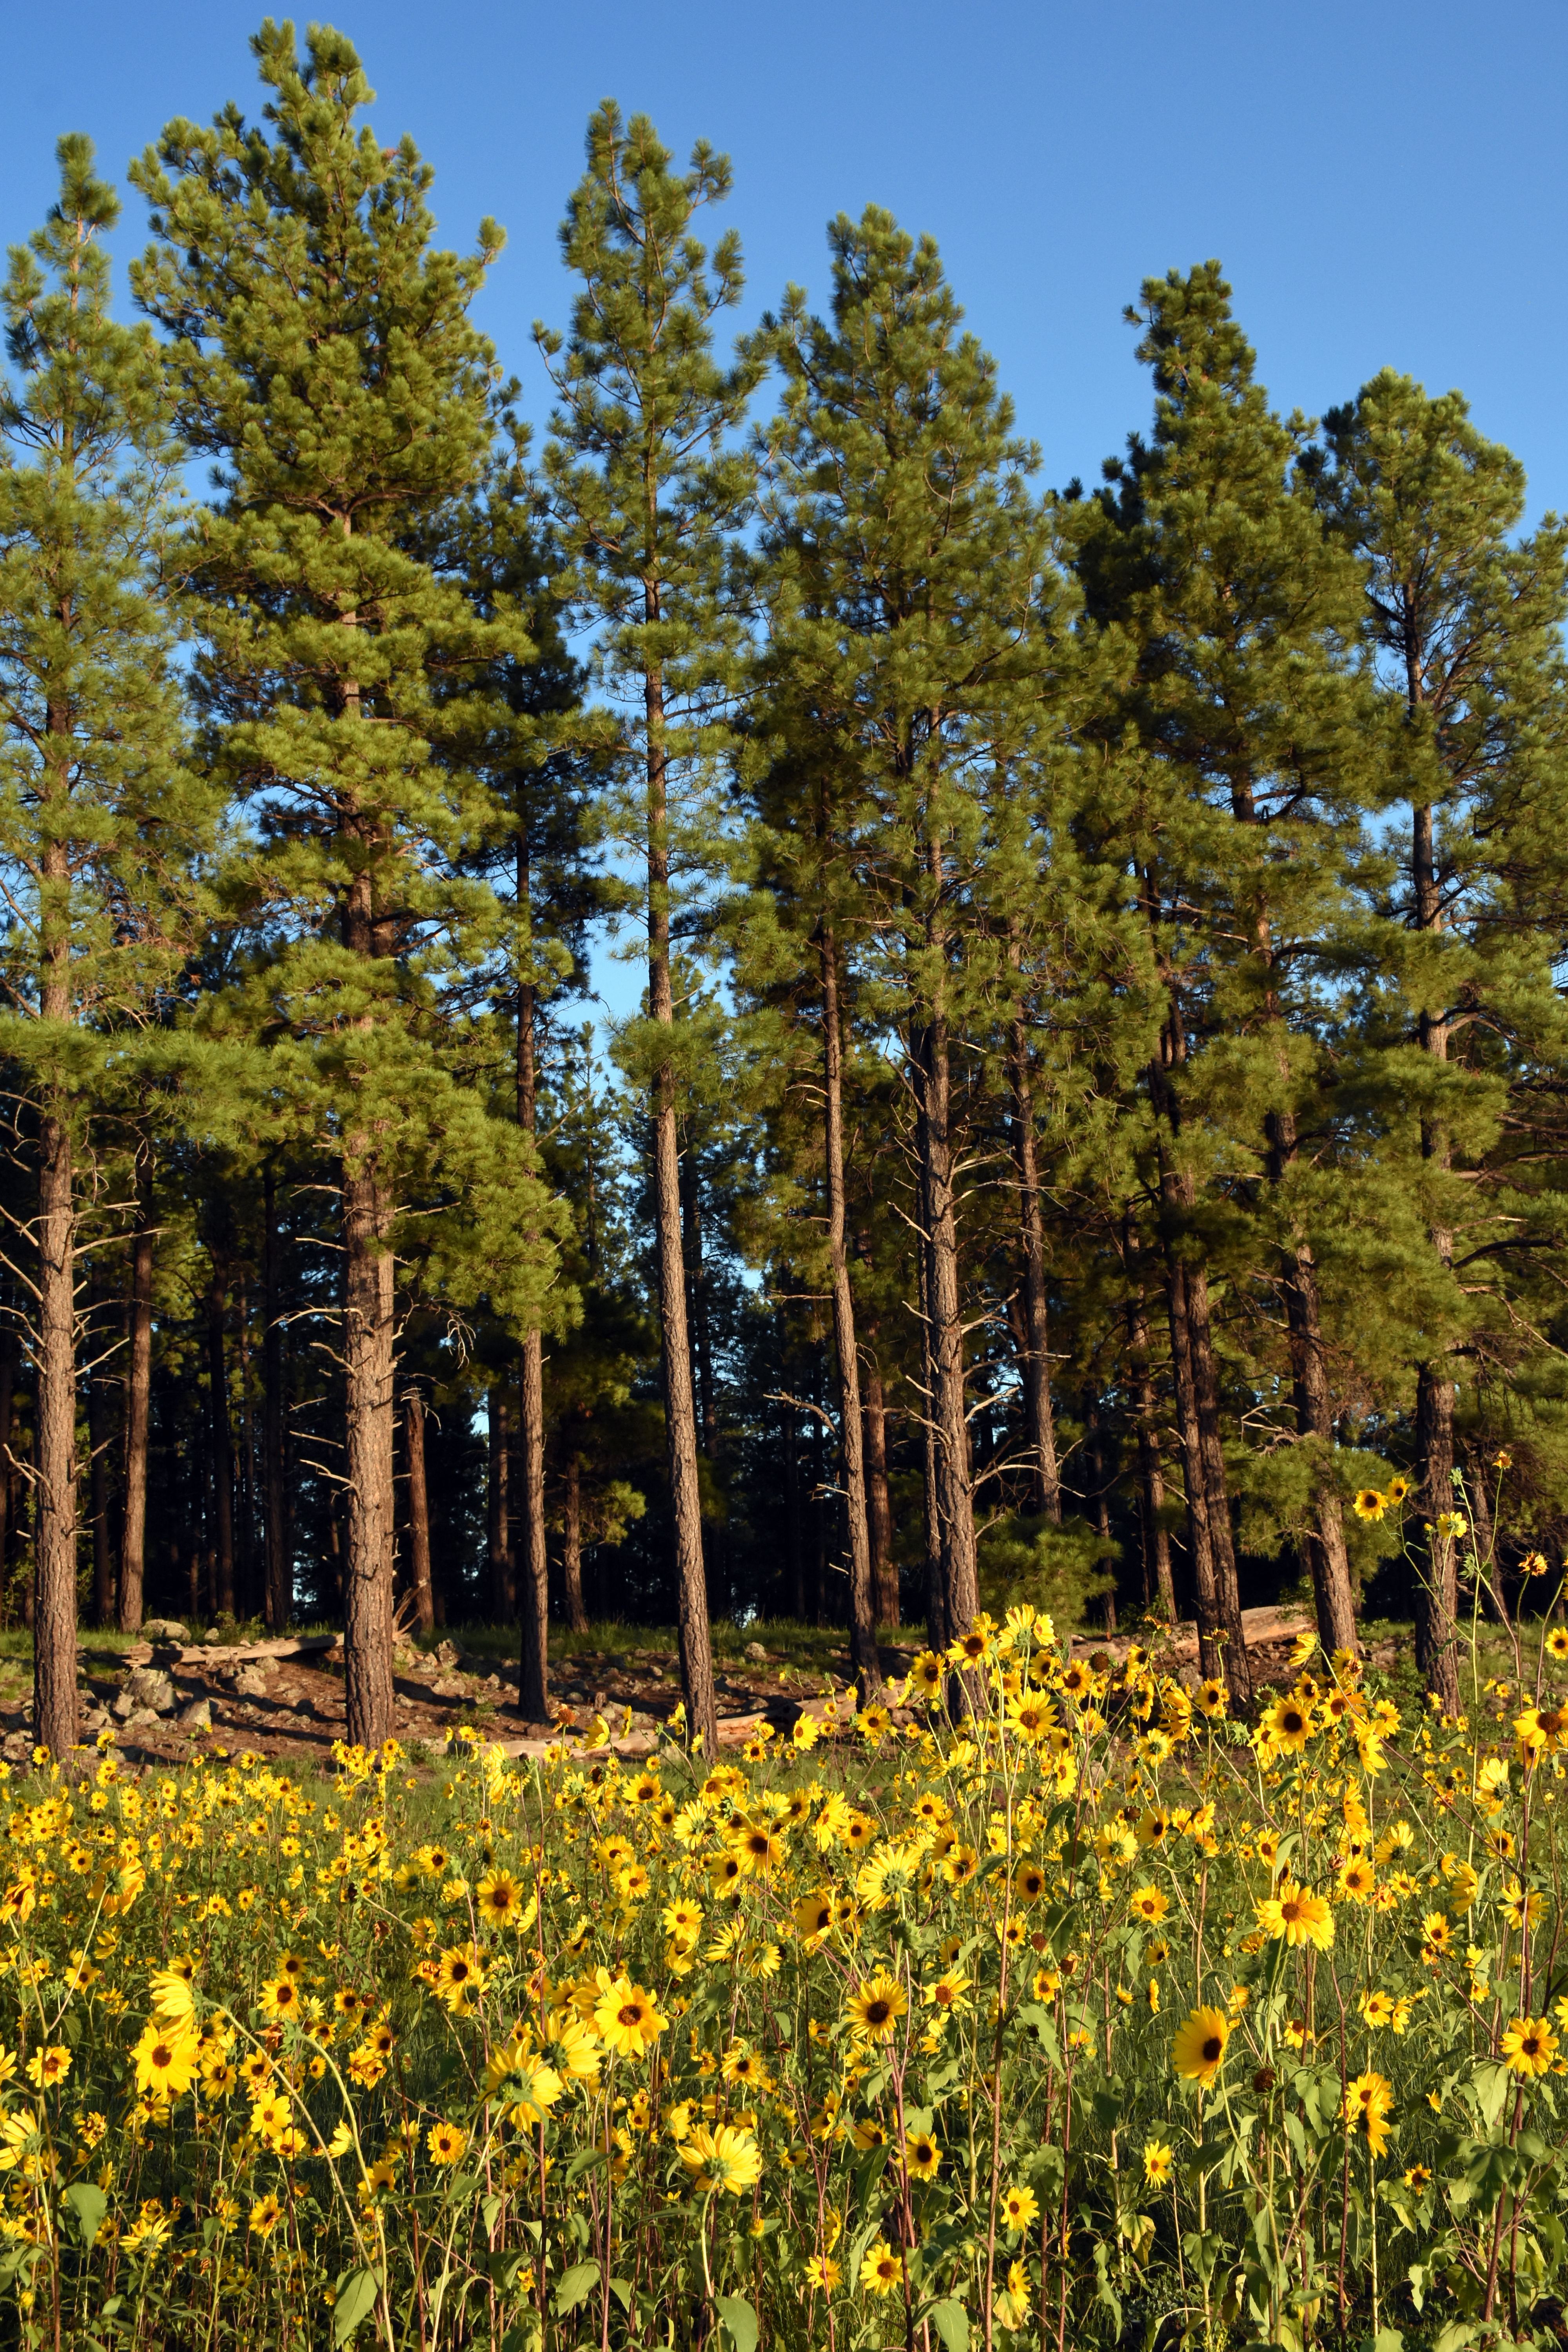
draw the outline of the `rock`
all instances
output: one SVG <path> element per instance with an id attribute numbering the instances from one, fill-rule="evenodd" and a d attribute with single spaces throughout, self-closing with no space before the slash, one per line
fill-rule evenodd
<path id="1" fill-rule="evenodd" d="M 759 1643 L 753 1642 L 746 1645 L 743 1654 L 748 1659 L 760 1664 L 769 1664 L 769 1654 L 763 1645 Z"/>
<path id="2" fill-rule="evenodd" d="M 234 1679 L 234 1688 L 237 1696 L 249 1698 L 265 1697 L 270 1696 L 270 1684 L 268 1676 L 259 1664 L 244 1666 Z"/>
<path id="3" fill-rule="evenodd" d="M 180 1710 L 178 1719 L 181 1727 L 192 1732 L 211 1731 L 212 1720 L 210 1700 L 203 1697 L 190 1700 Z"/>
<path id="4" fill-rule="evenodd" d="M 150 1706 L 139 1706 L 133 1708 L 124 1720 L 124 1727 L 131 1731 L 159 1728 L 163 1720 L 158 1712 Z"/>
<path id="5" fill-rule="evenodd" d="M 132 1669 L 127 1676 L 121 1696 L 129 1699 L 133 1706 L 144 1708 L 156 1715 L 172 1714 L 175 1708 L 177 1697 L 169 1674 L 157 1666 L 140 1666 Z"/>
<path id="6" fill-rule="evenodd" d="M 175 1620 L 153 1618 L 145 1620 L 141 1629 L 142 1638 L 152 1643 L 172 1643 L 183 1645 L 189 1641 L 190 1636 L 184 1623 Z"/>
<path id="7" fill-rule="evenodd" d="M 205 1632 L 201 1638 L 204 1643 L 210 1644 L 216 1644 L 219 1640 L 218 1628 L 211 1627 Z"/>
<path id="8" fill-rule="evenodd" d="M 437 1679 L 431 1686 L 433 1695 L 438 1697 L 459 1697 L 465 1696 L 465 1686 L 461 1679 L 455 1675 L 446 1674 Z"/>
<path id="9" fill-rule="evenodd" d="M 443 1639 L 433 1654 L 435 1662 L 444 1667 L 454 1667 L 458 1664 L 459 1654 L 454 1643 L 449 1640 Z"/>

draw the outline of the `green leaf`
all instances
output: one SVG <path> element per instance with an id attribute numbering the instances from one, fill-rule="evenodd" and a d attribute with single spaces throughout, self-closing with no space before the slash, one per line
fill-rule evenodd
<path id="1" fill-rule="evenodd" d="M 928 2315 L 947 2352 L 968 2352 L 970 2332 L 967 2313 L 962 2303 L 951 2297 L 934 2304 Z"/>
<path id="2" fill-rule="evenodd" d="M 566 2167 L 565 2179 L 567 2185 L 571 2185 L 591 2169 L 608 2162 L 605 2150 L 596 2149 L 579 2150 L 571 2159 Z"/>
<path id="3" fill-rule="evenodd" d="M 737 2352 L 756 2352 L 759 2336 L 759 2323 L 752 2305 L 742 2296 L 715 2295 L 714 2303 L 721 2318 L 733 2339 Z"/>
<path id="4" fill-rule="evenodd" d="M 500 2195 L 492 2193 L 481 2200 L 481 2213 L 485 2231 L 488 2235 L 493 2231 L 497 2219 L 502 2208 L 504 2200 Z"/>
<path id="5" fill-rule="evenodd" d="M 1471 2323 L 1453 2320 L 1444 2326 L 1436 2338 L 1433 2352 L 1461 2352 L 1461 2348 L 1471 2341 L 1477 2331 Z"/>
<path id="6" fill-rule="evenodd" d="M 107 2210 L 108 2199 L 105 2192 L 94 2183 L 81 2180 L 68 2187 L 63 2193 L 63 2201 L 73 2214 L 84 2247 L 90 2249 Z"/>
<path id="7" fill-rule="evenodd" d="M 379 2274 L 372 2269 L 362 2269 L 348 2275 L 339 2290 L 333 2308 L 333 2340 L 336 2345 L 344 2344 L 373 2309 L 379 2291 Z"/>
<path id="8" fill-rule="evenodd" d="M 624 2279 L 613 2277 L 608 2281 L 610 2292 L 620 2304 L 624 2311 L 630 2313 L 632 2299 L 631 2283 Z"/>
<path id="9" fill-rule="evenodd" d="M 558 2316 L 565 2315 L 585 2299 L 598 2283 L 601 2275 L 600 2265 L 596 2261 L 574 2264 L 563 2274 L 556 2291 L 555 2310 Z"/>

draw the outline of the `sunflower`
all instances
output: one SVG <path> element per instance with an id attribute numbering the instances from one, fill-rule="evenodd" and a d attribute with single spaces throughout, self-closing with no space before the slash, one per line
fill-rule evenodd
<path id="1" fill-rule="evenodd" d="M 716 2191 L 738 2197 L 754 2186 L 763 2170 L 761 2152 L 753 2136 L 748 2131 L 723 2125 L 715 2130 L 700 2125 L 679 2147 L 679 2158 L 696 2177 L 694 2185 L 700 2193 Z"/>
<path id="2" fill-rule="evenodd" d="M 1023 2231 L 1038 2217 L 1039 2206 L 1036 2192 L 1029 2187 L 1016 2183 L 1006 2188 L 1002 2200 L 1002 2216 L 1006 2229 L 1015 2231 Z"/>
<path id="3" fill-rule="evenodd" d="M 1519 2018 L 1503 2032 L 1500 2050 L 1507 2068 L 1521 2076 L 1542 2076 L 1551 2071 L 1559 2049 L 1559 2036 L 1545 2018 Z"/>
<path id="4" fill-rule="evenodd" d="M 1364 1521 L 1374 1522 L 1381 1519 L 1389 1507 L 1390 1497 L 1378 1490 L 1364 1486 L 1356 1493 L 1353 1502 L 1353 1508 L 1357 1517 Z"/>
<path id="5" fill-rule="evenodd" d="M 266 2016 L 281 2021 L 292 2021 L 301 2013 L 301 1997 L 299 1986 L 290 1975 L 281 1974 L 276 1978 L 263 1981 L 259 1988 L 258 1997 L 258 2004 Z"/>
<path id="6" fill-rule="evenodd" d="M 1174 2157 L 1173 2148 L 1155 2138 L 1147 2142 L 1143 2151 L 1145 2179 L 1148 2186 L 1157 2188 L 1164 2186 L 1171 2179 L 1173 2171 Z"/>
<path id="7" fill-rule="evenodd" d="M 904 2277 L 904 2261 L 902 2253 L 891 2248 L 884 2239 L 879 2237 L 868 2249 L 861 2263 L 859 2277 L 861 2286 L 878 2296 L 885 2296 L 901 2284 Z"/>
<path id="8" fill-rule="evenodd" d="M 476 1947 L 470 1943 L 465 1946 L 447 1948 L 442 1951 L 434 1979 L 434 1988 L 437 1995 L 454 2013 L 467 2013 L 472 2000 L 483 1991 L 486 1979 L 484 1965 Z"/>
<path id="9" fill-rule="evenodd" d="M 1194 1696 L 1194 1703 L 1199 1711 L 1206 1717 L 1215 1717 L 1225 1713 L 1228 1701 L 1226 1685 L 1216 1677 L 1209 1677 L 1201 1683 Z"/>
<path id="10" fill-rule="evenodd" d="M 432 2162 L 440 2167 L 452 2166 L 460 2159 L 468 2145 L 468 2136 L 460 2126 L 443 2119 L 430 2126 L 426 2135 L 426 2147 Z"/>
<path id="11" fill-rule="evenodd" d="M 1392 2084 L 1376 2072 L 1367 2072 L 1351 2080 L 1346 2086 L 1342 2112 L 1348 2129 L 1353 2134 L 1358 2127 L 1364 2129 L 1371 2154 L 1380 2157 L 1385 2152 L 1389 2136 L 1388 2115 L 1393 2104 Z"/>
<path id="12" fill-rule="evenodd" d="M 824 1893 L 800 1897 L 795 1904 L 793 1915 L 797 1933 L 805 1940 L 826 1934 L 833 1923 L 833 1906 L 831 1895 Z"/>
<path id="13" fill-rule="evenodd" d="M 688 1944 L 694 1942 L 700 1932 L 704 1916 L 702 1906 L 689 1898 L 683 1897 L 665 1906 L 662 1915 L 662 1923 L 668 1935 L 678 1943 Z"/>
<path id="14" fill-rule="evenodd" d="M 1046 1873 L 1038 1864 L 1026 1861 L 1017 1871 L 1015 1881 L 1015 1890 L 1020 1901 L 1028 1906 L 1039 1901 L 1048 1889 L 1049 1881 Z"/>
<path id="15" fill-rule="evenodd" d="M 1386 1992 L 1377 1989 L 1363 1993 L 1360 2002 L 1361 2014 L 1365 2023 L 1375 2030 L 1388 2026 L 1393 2021 L 1395 2007 L 1394 2000 Z"/>
<path id="16" fill-rule="evenodd" d="M 1327 1952 L 1331 1947 L 1333 1938 L 1332 1915 L 1326 1900 L 1282 1877 L 1274 1895 L 1258 1903 L 1256 1908 L 1259 1927 L 1273 1939 L 1283 1937 L 1289 1947 L 1298 1948 L 1310 1943 Z"/>
<path id="17" fill-rule="evenodd" d="M 183 1960 L 149 1973 L 153 2010 L 155 2016 L 171 2023 L 180 2024 L 192 2017 L 195 2004 L 192 1985 L 195 1966 L 188 1960 Z"/>
<path id="18" fill-rule="evenodd" d="M 283 2208 L 278 2197 L 270 2192 L 253 2203 L 250 2210 L 249 2226 L 251 2231 L 264 2240 L 268 2238 L 282 2217 Z"/>
<path id="19" fill-rule="evenodd" d="M 173 2100 L 183 2095 L 190 2086 L 197 2069 L 199 2047 L 197 2036 L 188 2026 L 175 2027 L 154 2021 L 147 2024 L 132 2051 L 138 2091 L 162 2100 Z"/>
<path id="20" fill-rule="evenodd" d="M 973 2006 L 966 1998 L 971 1980 L 956 1969 L 949 1968 L 933 1982 L 922 1988 L 924 2000 L 938 2010 L 950 2014 L 963 2014 Z"/>
<path id="21" fill-rule="evenodd" d="M 1177 2074 L 1205 2088 L 1213 2084 L 1221 2066 L 1231 2029 L 1229 2021 L 1223 2012 L 1206 2005 L 1194 2009 L 1177 2031 L 1173 2046 L 1173 2063 Z"/>
<path id="22" fill-rule="evenodd" d="M 929 2133 L 917 2132 L 908 2135 L 905 2146 L 905 2162 L 910 2178 L 925 2182 L 934 2179 L 940 2168 L 941 2155 L 939 2145 Z"/>
<path id="23" fill-rule="evenodd" d="M 507 1871 L 491 1872 L 480 1881 L 476 1898 L 479 1912 L 488 1924 L 498 1928 L 511 1925 L 521 1919 L 523 1905 L 522 1888 L 518 1881 Z"/>
<path id="24" fill-rule="evenodd" d="M 742 1825 L 729 1842 L 729 1848 L 745 1874 L 769 1875 L 784 1858 L 783 1842 L 774 1837 L 766 1824 L 759 1822 Z"/>
<path id="25" fill-rule="evenodd" d="M 804 2266 L 804 2275 L 808 2286 L 829 2294 L 840 2284 L 842 2277 L 841 2268 L 829 2255 L 820 2254 L 808 2257 Z"/>
<path id="26" fill-rule="evenodd" d="M 1303 1749 L 1314 1727 L 1312 1708 L 1310 1704 L 1292 1695 L 1279 1697 L 1263 1718 L 1265 1727 L 1275 1745 L 1288 1752 L 1298 1753 Z"/>
<path id="27" fill-rule="evenodd" d="M 931 1651 L 926 1650 L 917 1654 L 910 1670 L 910 1681 L 913 1689 L 933 1698 L 941 1692 L 944 1679 L 944 1669 L 942 1660 Z"/>
<path id="28" fill-rule="evenodd" d="M 1546 1646 L 1549 1654 L 1558 1661 L 1568 1660 L 1568 1628 L 1555 1625 L 1547 1634 Z"/>
<path id="29" fill-rule="evenodd" d="M 853 2037 L 858 2042 L 890 2042 L 908 2007 L 907 1997 L 900 1980 L 881 1970 L 859 1984 L 846 2002 Z"/>
<path id="30" fill-rule="evenodd" d="M 1134 1916 L 1149 1925 L 1157 1925 L 1165 1918 L 1169 1911 L 1169 1899 L 1163 1891 L 1152 1885 L 1143 1885 L 1134 1890 L 1130 1898 L 1130 1906 Z"/>
<path id="31" fill-rule="evenodd" d="M 668 2021 L 658 2012 L 654 1996 L 623 1977 L 611 1980 L 593 2013 L 594 2025 L 603 2042 L 616 2053 L 630 2059 L 640 2058 L 652 2045 Z"/>
<path id="32" fill-rule="evenodd" d="M 1433 2175 L 1431 2169 L 1423 2165 L 1417 2164 L 1407 2168 L 1402 2178 L 1405 2187 L 1418 2193 L 1431 2185 Z"/>

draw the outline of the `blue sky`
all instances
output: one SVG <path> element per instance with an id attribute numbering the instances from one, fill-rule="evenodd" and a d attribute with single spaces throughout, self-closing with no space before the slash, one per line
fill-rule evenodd
<path id="1" fill-rule="evenodd" d="M 1568 359 L 1568 149 L 1559 122 L 1568 75 L 1568 8 L 1529 1 L 1324 0 L 1309 11 L 1261 0 L 935 5 L 933 0 L 790 0 L 790 5 L 542 5 L 540 0 L 334 0 L 378 92 L 375 121 L 385 143 L 409 130 L 437 171 L 434 202 L 445 238 L 466 245 L 487 212 L 510 232 L 479 314 L 542 424 L 549 394 L 529 331 L 535 316 L 563 323 L 570 289 L 554 235 L 592 108 L 605 95 L 649 114 L 681 157 L 700 136 L 731 154 L 736 187 L 728 208 L 748 256 L 748 320 L 793 278 L 826 296 L 825 223 L 875 201 L 939 240 L 953 286 L 1043 453 L 1043 483 L 1086 478 L 1149 416 L 1149 393 L 1121 313 L 1144 276 L 1218 255 L 1276 404 L 1319 414 L 1386 363 L 1469 396 L 1478 424 L 1525 460 L 1532 514 L 1568 504 L 1563 395 Z M 85 128 L 113 177 L 172 114 L 205 121 L 231 97 L 254 112 L 259 95 L 247 40 L 262 10 L 230 0 L 78 0 L 68 8 L 12 8 L 6 23 L 7 138 L 0 151 L 0 233 L 23 236 L 53 197 L 56 134 Z M 596 956 L 595 979 L 616 1009 L 635 1002 L 636 974 Z M 142 244 L 142 207 L 131 193 L 116 247 L 121 263 Z"/>
<path id="2" fill-rule="evenodd" d="M 1218 255 L 1277 402 L 1318 412 L 1385 362 L 1469 395 L 1480 427 L 1514 446 L 1530 469 L 1531 511 L 1568 504 L 1568 457 L 1561 426 L 1568 315 L 1564 291 L 1568 11 L 1559 3 L 1332 0 L 1308 11 L 1264 0 L 938 5 L 930 0 L 791 0 L 791 5 L 542 5 L 536 0 L 335 0 L 379 94 L 376 121 L 386 140 L 410 129 L 437 169 L 436 205 L 446 236 L 465 243 L 487 211 L 510 232 L 481 314 L 538 418 L 547 400 L 528 331 L 534 316 L 563 320 L 568 289 L 553 238 L 591 108 L 605 94 L 647 112 L 681 154 L 701 135 L 731 153 L 753 310 L 773 300 L 791 277 L 823 292 L 826 219 L 876 200 L 940 241 L 954 287 L 1044 454 L 1046 482 L 1093 475 L 1149 407 L 1121 312 L 1143 275 Z M 112 175 L 172 113 L 205 120 L 231 96 L 251 110 L 257 88 L 246 42 L 261 9 L 226 0 L 80 0 L 6 12 L 7 137 L 0 156 L 0 226 L 8 241 L 33 226 L 52 194 L 54 136 L 86 128 Z M 132 199 L 117 245 L 122 256 L 140 244 L 141 206 Z"/>

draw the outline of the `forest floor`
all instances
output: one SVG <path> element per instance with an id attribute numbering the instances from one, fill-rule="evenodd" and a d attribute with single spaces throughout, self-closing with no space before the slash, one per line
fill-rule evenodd
<path id="1" fill-rule="evenodd" d="M 82 1737 L 90 1741 L 107 1728 L 127 1763 L 181 1763 L 195 1753 L 247 1751 L 330 1767 L 332 1744 L 345 1733 L 342 1643 L 326 1630 L 276 1643 L 240 1637 L 176 1641 L 159 1621 L 157 1642 L 84 1633 L 79 1651 Z M 514 1629 L 474 1626 L 397 1648 L 394 1732 L 416 1761 L 435 1758 L 465 1726 L 516 1754 L 541 1752 L 549 1738 L 583 1733 L 602 1714 L 621 1753 L 647 1752 L 681 1695 L 674 1632 L 616 1623 L 551 1639 L 552 1724 L 520 1720 Z M 715 1629 L 715 1668 L 722 1742 L 740 1742 L 764 1722 L 784 1735 L 802 1710 L 826 1716 L 849 1682 L 849 1654 L 843 1629 L 773 1622 Z M 30 1638 L 15 1633 L 0 1637 L 0 1757 L 16 1765 L 31 1758 Z M 1309 1620 L 1304 1610 L 1285 1608 L 1243 1612 L 1254 1681 L 1266 1687 L 1289 1681 L 1291 1638 Z M 1396 1683 L 1409 1668 L 1410 1629 L 1382 1624 L 1365 1629 L 1369 1667 Z M 1196 1674 L 1195 1630 L 1185 1625 L 1158 1645 L 1165 1665 L 1192 1681 Z M 880 1644 L 883 1675 L 901 1680 L 922 1641 L 919 1628 Z M 1089 1631 L 1074 1646 L 1123 1657 L 1129 1639 Z"/>

